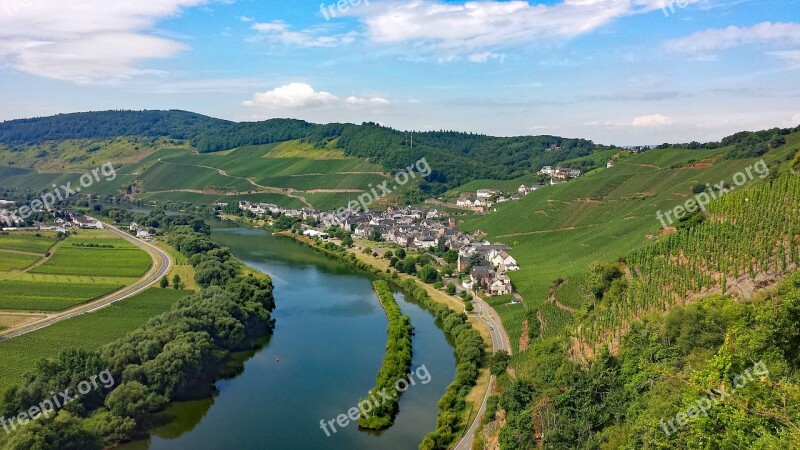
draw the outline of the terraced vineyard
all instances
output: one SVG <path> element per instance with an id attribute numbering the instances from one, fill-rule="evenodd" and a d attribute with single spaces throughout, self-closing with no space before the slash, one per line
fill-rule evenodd
<path id="1" fill-rule="evenodd" d="M 135 174 L 137 186 L 143 190 L 142 198 L 149 200 L 189 202 L 203 204 L 244 200 L 263 201 L 287 207 L 300 208 L 311 205 L 320 209 L 336 208 L 346 205 L 349 198 L 386 180 L 380 168 L 361 159 L 345 157 L 341 150 L 316 149 L 297 140 L 278 144 L 243 147 L 225 152 L 200 154 L 183 151 L 159 151 L 134 166 L 123 168 L 120 172 Z"/>
<path id="2" fill-rule="evenodd" d="M 786 173 L 771 182 L 755 186 L 746 190 L 732 193 L 711 205 L 709 209 L 711 220 L 692 229 L 671 235 L 652 245 L 632 253 L 627 259 L 631 274 L 626 293 L 611 304 L 603 303 L 581 337 L 588 341 L 597 341 L 606 330 L 623 328 L 629 320 L 651 310 L 666 310 L 676 304 L 687 302 L 695 296 L 720 291 L 732 296 L 748 298 L 758 287 L 764 287 L 797 269 L 800 257 L 800 176 Z"/>

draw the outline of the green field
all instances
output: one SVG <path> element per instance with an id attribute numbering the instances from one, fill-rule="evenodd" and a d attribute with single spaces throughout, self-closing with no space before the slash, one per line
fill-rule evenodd
<path id="1" fill-rule="evenodd" d="M 146 253 L 136 248 L 128 249 L 116 249 L 72 247 L 64 244 L 56 253 L 43 264 L 31 270 L 30 273 L 43 274 L 68 275 L 99 276 L 104 277 L 109 276 L 138 278 L 145 274 L 152 265 L 151 257 Z"/>
<path id="2" fill-rule="evenodd" d="M 42 254 L 46 253 L 56 242 L 55 233 L 49 232 L 38 232 L 17 231 L 13 232 L 4 232 L 7 234 L 0 234 L 0 249 L 26 252 Z"/>
<path id="3" fill-rule="evenodd" d="M 121 301 L 101 310 L 74 318 L 8 341 L 0 342 L 0 383 L 0 392 L 21 381 L 24 374 L 32 369 L 39 360 L 54 357 L 64 348 L 80 348 L 88 350 L 94 350 L 121 337 L 144 324 L 151 318 L 169 309 L 176 301 L 190 293 L 190 291 L 153 288 L 128 299 Z"/>
<path id="4" fill-rule="evenodd" d="M 0 250 L 0 272 L 15 271 L 22 270 L 33 264 L 41 258 L 41 257 L 32 255 L 7 252 Z"/>
<path id="5" fill-rule="evenodd" d="M 129 241 L 119 238 L 105 230 L 77 230 L 66 239 L 51 248 L 54 238 L 14 232 L 5 236 L 0 236 L 0 242 L 9 247 L 30 250 L 36 249 L 41 253 L 49 249 L 53 254 L 41 264 L 22 273 L 12 272 L 24 269 L 39 261 L 40 257 L 33 255 L 23 255 L 0 252 L 1 256 L 10 255 L 0 265 L 0 310 L 47 311 L 61 311 L 97 299 L 133 283 L 148 271 L 152 264 L 150 256 Z"/>
<path id="6" fill-rule="evenodd" d="M 697 150 L 667 149 L 648 151 L 621 161 L 615 168 L 597 170 L 576 180 L 541 189 L 516 202 L 498 205 L 498 212 L 487 215 L 466 218 L 459 228 L 467 231 L 480 230 L 487 232 L 491 241 L 503 242 L 513 247 L 511 253 L 517 260 L 522 270 L 510 273 L 512 281 L 525 302 L 527 308 L 538 308 L 546 321 L 544 336 L 562 334 L 571 326 L 572 315 L 548 302 L 549 290 L 555 280 L 562 278 L 568 282 L 557 291 L 559 302 L 579 310 L 588 303 L 582 285 L 590 263 L 597 261 L 614 261 L 656 240 L 662 228 L 655 214 L 658 210 L 668 210 L 683 203 L 691 194 L 692 187 L 696 184 L 730 182 L 734 174 L 755 163 L 757 159 L 726 160 L 719 157 L 724 150 Z M 517 314 L 513 317 L 503 317 L 515 346 L 519 338 L 520 320 L 524 320 L 524 314 Z M 789 151 L 783 149 L 764 156 L 767 163 L 784 161 Z M 694 168 L 693 162 L 712 162 L 711 167 Z M 788 145 L 793 153 L 798 141 L 796 133 Z M 762 183 L 757 176 L 752 184 Z"/>
<path id="7" fill-rule="evenodd" d="M 44 278 L 34 281 L 19 279 L 0 280 L 0 292 L 4 292 L 0 300 L 0 309 L 10 310 L 39 311 L 62 311 L 98 298 L 126 286 L 122 278 L 118 283 L 103 283 L 93 282 L 89 277 L 75 278 L 67 282 L 60 281 L 50 278 Z"/>

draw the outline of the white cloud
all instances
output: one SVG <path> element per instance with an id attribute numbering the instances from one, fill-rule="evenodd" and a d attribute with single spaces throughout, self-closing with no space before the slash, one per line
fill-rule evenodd
<path id="1" fill-rule="evenodd" d="M 476 53 L 472 54 L 468 56 L 468 61 L 476 63 L 485 63 L 491 60 L 499 60 L 502 62 L 505 58 L 505 54 L 499 54 L 490 52 L 486 51 L 488 52 Z"/>
<path id="2" fill-rule="evenodd" d="M 292 83 L 267 92 L 255 94 L 253 99 L 244 102 L 244 106 L 253 106 L 283 108 L 313 108 L 320 107 L 340 100 L 335 96 L 327 92 L 321 92 L 315 91 L 313 87 L 304 83 Z"/>
<path id="3" fill-rule="evenodd" d="M 792 118 L 789 125 L 790 126 L 794 127 L 795 126 L 800 126 L 800 113 L 796 113 Z"/>
<path id="4" fill-rule="evenodd" d="M 731 26 L 726 28 L 705 30 L 685 37 L 669 41 L 665 44 L 669 50 L 694 57 L 705 58 L 712 58 L 719 52 L 745 47 L 763 48 L 773 50 L 783 50 L 795 48 L 800 46 L 800 23 L 780 23 L 764 22 L 750 27 L 743 27 Z M 796 57 L 796 53 L 788 52 L 773 52 L 779 57 L 785 56 Z"/>
<path id="5" fill-rule="evenodd" d="M 311 109 L 329 106 L 344 105 L 354 107 L 382 106 L 390 104 L 390 100 L 380 97 L 362 97 L 350 96 L 343 100 L 328 92 L 315 90 L 311 85 L 304 83 L 290 83 L 267 92 L 254 94 L 253 99 L 243 102 L 243 106 L 263 108 L 288 109 Z"/>
<path id="6" fill-rule="evenodd" d="M 349 15 L 360 17 L 366 27 L 369 38 L 375 42 L 400 43 L 415 41 L 437 51 L 473 55 L 489 49 L 506 47 L 517 44 L 556 41 L 568 39 L 591 32 L 621 17 L 662 9 L 665 0 L 566 0 L 553 4 L 545 3 L 531 4 L 527 1 L 471 1 L 461 4 L 448 3 L 434 0 L 415 0 L 409 1 L 392 0 L 373 4 L 368 8 L 352 9 Z M 702 0 L 686 0 L 690 3 L 696 3 Z"/>
<path id="7" fill-rule="evenodd" d="M 289 25 L 282 21 L 272 21 L 274 22 L 258 23 L 253 24 L 251 28 L 259 33 L 259 38 L 287 45 L 293 45 L 301 47 L 335 47 L 348 44 L 354 42 L 357 36 L 357 32 L 351 32 L 340 34 L 325 35 L 323 29 L 308 29 L 297 31 L 292 31 Z"/>
<path id="8" fill-rule="evenodd" d="M 207 0 L 140 0 L 134 1 L 82 0 L 78 3 L 59 0 L 0 0 L 0 63 L 5 63 L 19 70 L 39 76 L 82 83 L 110 82 L 124 80 L 151 71 L 138 68 L 137 64 L 142 60 L 171 57 L 187 47 L 176 41 L 155 36 L 151 30 L 159 20 L 177 15 L 186 8 L 204 4 Z"/>
<path id="9" fill-rule="evenodd" d="M 660 114 L 655 114 L 653 115 L 648 115 L 636 117 L 632 120 L 632 125 L 636 127 L 660 127 L 672 125 L 675 121 L 670 117 Z"/>
<path id="10" fill-rule="evenodd" d="M 389 100 L 380 97 L 366 98 L 352 96 L 345 98 L 345 103 L 352 105 L 360 106 L 367 105 L 387 105 L 391 103 Z"/>

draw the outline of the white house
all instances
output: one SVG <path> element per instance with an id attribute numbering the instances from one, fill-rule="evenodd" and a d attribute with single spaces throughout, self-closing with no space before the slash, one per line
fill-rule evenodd
<path id="1" fill-rule="evenodd" d="M 103 229 L 103 225 L 100 221 L 86 216 L 82 216 L 76 215 L 73 219 L 74 224 L 81 228 L 88 229 Z"/>
<path id="2" fill-rule="evenodd" d="M 616 164 L 615 163 L 613 160 L 609 160 L 607 163 L 607 168 L 609 169 L 615 167 Z"/>
<path id="3" fill-rule="evenodd" d="M 470 194 L 467 193 L 463 193 L 459 198 L 456 203 L 458 207 L 465 208 L 471 208 L 473 205 L 472 201 L 470 197 Z"/>
<path id="4" fill-rule="evenodd" d="M 503 271 L 514 271 L 519 270 L 517 262 L 512 256 L 505 251 L 500 251 L 492 250 L 489 255 L 489 261 L 495 266 L 499 268 Z"/>
<path id="5" fill-rule="evenodd" d="M 539 172 L 540 176 L 541 175 L 553 176 L 556 172 L 557 171 L 551 167 L 553 166 L 544 166 Z"/>
<path id="6" fill-rule="evenodd" d="M 497 278 L 489 287 L 489 292 L 493 295 L 503 295 L 512 294 L 513 290 L 510 284 L 507 284 Z"/>
<path id="7" fill-rule="evenodd" d="M 139 229 L 137 232 L 136 237 L 140 239 L 146 240 L 150 240 L 151 239 L 151 235 L 150 234 L 147 230 Z"/>
<path id="8" fill-rule="evenodd" d="M 480 199 L 488 199 L 493 197 L 497 195 L 497 191 L 488 189 L 477 190 L 477 198 Z"/>

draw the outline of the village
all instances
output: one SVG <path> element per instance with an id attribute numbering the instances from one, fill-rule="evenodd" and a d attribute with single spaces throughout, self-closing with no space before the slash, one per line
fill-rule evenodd
<path id="1" fill-rule="evenodd" d="M 466 234 L 457 229 L 455 220 L 435 209 L 425 210 L 408 207 L 395 209 L 391 207 L 385 211 L 350 211 L 341 218 L 308 208 L 300 209 L 289 209 L 270 204 L 241 201 L 238 208 L 261 217 L 267 214 L 288 216 L 303 220 L 302 234 L 324 240 L 329 239 L 327 230 L 335 226 L 351 231 L 354 238 L 382 242 L 405 249 L 415 249 L 421 253 L 436 248 L 444 248 L 458 252 L 457 271 L 466 275 L 460 286 L 467 290 L 481 289 L 489 295 L 506 295 L 514 293 L 512 282 L 507 273 L 521 269 L 516 261 L 508 252 L 511 248 L 503 244 L 495 244 L 482 240 L 479 235 Z"/>

